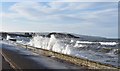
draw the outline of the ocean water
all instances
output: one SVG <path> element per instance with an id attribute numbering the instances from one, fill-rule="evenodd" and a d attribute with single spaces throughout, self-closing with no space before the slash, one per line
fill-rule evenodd
<path id="1" fill-rule="evenodd" d="M 53 35 L 52 34 L 50 38 L 37 35 L 35 36 L 31 39 L 28 40 L 28 38 L 26 39 L 27 38 L 16 37 L 20 40 L 16 42 L 19 43 L 28 45 L 33 46 L 37 48 L 40 48 L 49 50 L 64 54 L 65 54 L 78 57 L 85 59 L 88 59 L 94 61 L 103 63 L 108 64 L 110 64 L 114 66 L 120 66 L 120 63 L 118 61 L 118 55 L 120 51 L 119 52 L 117 45 L 119 44 L 115 42 L 95 42 L 85 41 L 81 41 L 77 39 L 71 38 L 57 38 Z M 7 39 L 10 38 L 9 36 Z"/>

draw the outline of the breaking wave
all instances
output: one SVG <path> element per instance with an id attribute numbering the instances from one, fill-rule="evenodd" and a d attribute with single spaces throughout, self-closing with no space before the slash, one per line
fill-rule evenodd
<path id="1" fill-rule="evenodd" d="M 111 41 L 112 45 L 111 43 L 110 46 L 108 42 L 105 46 L 105 42 L 104 44 L 103 41 L 101 45 L 99 42 L 96 42 L 92 43 L 94 42 L 84 41 L 79 41 L 78 39 L 72 38 L 56 38 L 55 35 L 51 35 L 51 37 L 50 38 L 46 37 L 38 36 L 33 37 L 29 43 L 29 45 L 34 46 L 38 48 L 40 48 L 49 50 L 64 54 L 65 54 L 78 57 L 87 59 L 100 62 L 110 64 L 116 66 L 118 66 L 118 55 L 120 52 L 117 47 L 117 44 L 116 44 L 112 42 Z"/>
<path id="2" fill-rule="evenodd" d="M 57 34 L 57 38 L 56 35 L 52 34 L 50 35 L 49 36 L 49 37 L 37 35 L 32 38 L 33 39 L 26 38 L 17 37 L 17 39 L 19 38 L 19 41 L 16 42 L 21 43 L 36 47 L 36 48 L 40 48 L 45 49 L 56 52 L 69 55 L 78 57 L 91 60 L 94 61 L 100 62 L 103 63 L 110 64 L 116 66 L 120 65 L 118 62 L 118 54 L 120 54 L 120 50 L 118 50 L 118 43 L 114 42 L 94 42 L 86 41 L 82 41 L 78 40 L 81 38 L 70 38 L 74 36 L 69 35 L 71 36 L 69 37 L 59 36 Z M 10 38 L 9 36 L 8 38 Z M 21 40 L 23 41 L 20 41 Z"/>

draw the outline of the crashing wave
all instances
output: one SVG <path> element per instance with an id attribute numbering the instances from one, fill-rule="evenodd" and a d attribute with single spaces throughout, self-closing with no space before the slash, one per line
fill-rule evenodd
<path id="1" fill-rule="evenodd" d="M 57 34 L 49 34 L 49 38 L 47 35 L 46 37 L 44 36 L 37 35 L 32 38 L 29 43 L 29 45 L 33 46 L 37 48 L 47 49 L 48 50 L 60 53 L 69 55 L 78 57 L 87 59 L 96 61 L 110 64 L 115 65 L 116 65 L 116 63 L 112 63 L 111 59 L 112 60 L 115 61 L 116 58 L 117 60 L 117 56 L 120 52 L 120 51 L 115 48 L 109 48 L 109 46 L 106 46 L 101 45 L 99 42 L 94 42 L 84 41 L 80 41 L 80 40 L 73 37 L 69 37 L 65 34 L 66 35 L 60 34 L 61 35 Z M 111 46 L 114 44 L 114 45 L 117 43 L 111 43 L 112 45 L 109 45 Z M 108 45 L 110 44 L 106 43 L 106 45 Z M 104 44 L 104 42 L 101 43 Z"/>

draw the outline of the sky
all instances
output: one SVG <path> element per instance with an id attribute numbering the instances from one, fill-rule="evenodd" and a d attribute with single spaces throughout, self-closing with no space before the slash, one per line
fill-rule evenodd
<path id="1" fill-rule="evenodd" d="M 0 29 L 1 31 L 14 32 L 64 32 L 80 34 L 84 35 L 99 36 L 113 38 L 117 38 L 118 36 L 118 3 L 116 2 L 38 2 L 29 1 L 25 2 L 0 2 L 0 10 L 1 8 L 0 15 L 0 19 L 2 19 L 1 26 L 0 24 Z"/>

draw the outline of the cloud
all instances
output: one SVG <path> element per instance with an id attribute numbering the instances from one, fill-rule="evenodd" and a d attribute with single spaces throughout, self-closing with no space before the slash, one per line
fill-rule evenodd
<path id="1" fill-rule="evenodd" d="M 88 2 L 19 2 L 12 5 L 8 10 L 11 12 L 4 12 L 3 10 L 3 16 L 2 14 L 3 20 L 4 30 L 10 30 L 10 28 L 13 32 L 16 29 L 16 31 L 26 31 L 24 30 L 33 31 L 60 31 L 78 33 L 84 34 L 86 33 L 96 35 L 112 36 L 113 32 L 110 32 L 111 31 L 116 31 L 116 32 L 113 33 L 117 35 L 117 22 L 118 21 L 117 16 L 117 3 L 106 3 Z M 19 26 L 14 26 L 17 24 L 19 24 Z M 12 25 L 15 27 L 15 28 L 12 28 Z M 109 32 L 109 34 L 104 34 L 107 33 Z M 21 25 L 25 24 L 24 25 L 24 26 Z M 8 21 L 10 22 L 5 22 Z M 10 24 L 11 22 L 12 24 Z M 8 25 L 9 23 L 9 27 Z"/>
<path id="2" fill-rule="evenodd" d="M 42 2 L 44 3 L 32 2 L 23 2 L 21 3 L 17 3 L 13 5 L 10 9 L 11 10 L 16 13 L 13 14 L 20 16 L 21 18 L 21 16 L 27 19 L 32 20 L 42 20 L 47 19 L 45 20 L 51 19 L 49 20 L 54 19 L 58 19 L 62 18 L 65 19 L 65 17 L 68 18 L 72 19 L 71 18 L 74 20 L 73 18 L 81 18 L 79 19 L 86 17 L 87 15 L 87 18 L 91 17 L 95 17 L 101 13 L 105 14 L 110 12 L 111 13 L 110 11 L 112 10 L 110 7 L 110 10 L 108 6 L 106 10 L 106 8 L 104 9 L 103 7 L 103 10 L 95 10 L 91 11 L 93 8 L 94 10 L 94 7 L 101 7 L 103 4 L 102 5 L 98 4 L 96 6 L 96 3 L 81 3 L 77 2 L 79 3 L 74 2 L 70 3 L 66 2 L 54 2 L 46 3 Z M 107 5 L 110 6 L 115 4 L 113 4 L 105 3 L 106 7 Z M 91 9 L 90 12 L 89 9 L 90 9 Z M 91 16 L 92 15 L 94 16 Z"/>
<path id="3" fill-rule="evenodd" d="M 21 3 L 17 3 L 12 6 L 11 6 L 9 10 L 14 12 L 12 13 L 3 13 L 3 19 L 4 17 L 7 18 L 9 17 L 11 20 L 11 18 L 13 19 L 20 18 L 24 18 L 29 20 L 38 21 L 43 20 L 41 21 L 46 20 L 44 21 L 49 20 L 56 20 L 56 21 L 63 18 L 64 20 L 66 16 L 66 20 L 67 18 L 75 20 L 76 18 L 75 19 L 69 16 L 71 14 L 77 10 L 83 9 L 83 7 L 86 8 L 84 7 L 88 7 L 91 5 L 87 4 L 84 3 L 83 5 L 82 2 L 79 6 L 79 3 L 66 3 L 62 2 L 58 3 L 60 2 L 45 3 L 29 2 L 25 3 L 27 2 L 23 2 Z"/>
<path id="4" fill-rule="evenodd" d="M 119 0 L 0 0 L 3 2 L 26 2 L 27 1 L 27 2 L 31 1 L 38 2 L 50 2 L 54 1 L 61 2 L 118 2 Z"/>

